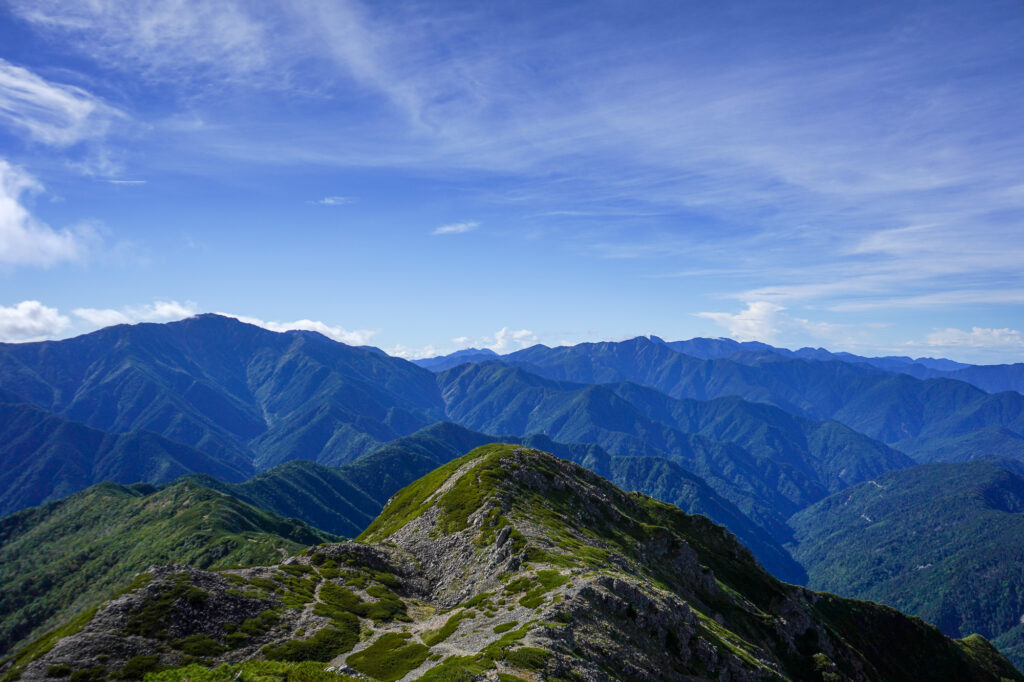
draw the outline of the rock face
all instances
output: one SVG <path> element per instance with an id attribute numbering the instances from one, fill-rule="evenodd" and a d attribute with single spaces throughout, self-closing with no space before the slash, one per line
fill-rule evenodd
<path id="1" fill-rule="evenodd" d="M 568 679 L 577 680 L 1024 680 L 982 637 L 951 641 L 930 625 L 883 606 L 821 594 L 774 580 L 724 528 L 642 495 L 624 492 L 573 463 L 514 445 L 488 445 L 452 462 L 397 493 L 358 542 L 319 545 L 276 566 L 213 572 L 170 566 L 149 569 L 118 598 L 30 645 L 7 664 L 7 677 L 26 679 L 133 677 L 167 667 L 160 680 L 181 680 L 199 674 L 195 666 L 230 665 L 221 671 L 231 679 L 262 658 L 297 666 L 319 661 L 315 673 L 342 679 L 342 674 L 380 680 Z"/>

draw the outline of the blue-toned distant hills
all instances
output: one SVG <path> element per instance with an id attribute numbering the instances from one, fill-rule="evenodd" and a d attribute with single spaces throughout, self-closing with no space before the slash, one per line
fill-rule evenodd
<path id="1" fill-rule="evenodd" d="M 454 352 L 450 354 L 426 359 L 414 360 L 415 364 L 435 372 L 445 370 L 466 363 L 476 363 L 499 359 L 500 355 L 489 349 L 470 348 Z"/>
<path id="2" fill-rule="evenodd" d="M 557 348 L 537 346 L 501 357 L 489 351 L 468 351 L 447 359 L 461 362 L 437 373 L 374 349 L 349 347 L 312 332 L 275 333 L 224 316 L 202 315 L 181 322 L 113 327 L 65 341 L 0 345 L 0 463 L 0 513 L 58 498 L 102 480 L 160 483 L 187 473 L 205 474 L 230 484 L 296 459 L 337 467 L 442 420 L 479 432 L 519 437 L 540 434 L 563 443 L 593 443 L 614 457 L 656 457 L 697 476 L 779 542 L 790 540 L 786 519 L 796 511 L 850 485 L 923 460 L 959 461 L 985 454 L 1024 459 L 1024 396 L 1015 392 L 991 394 L 962 381 L 941 378 L 924 380 L 857 362 L 789 357 L 768 346 L 706 339 L 667 343 L 655 337 Z"/>
<path id="3" fill-rule="evenodd" d="M 1024 396 L 1013 391 L 991 394 L 962 381 L 940 378 L 923 380 L 853 361 L 789 357 L 767 346 L 706 339 L 669 343 L 653 338 L 555 348 L 537 346 L 506 355 L 471 350 L 452 360 L 476 360 L 435 372 L 373 349 L 349 347 L 312 332 L 276 333 L 226 317 L 205 314 L 176 323 L 116 326 L 65 341 L 0 345 L 0 463 L 0 513 L 61 497 L 103 480 L 160 483 L 187 473 L 205 474 L 226 482 L 240 482 L 280 464 L 300 459 L 337 467 L 445 419 L 481 433 L 522 437 L 537 433 L 563 443 L 593 443 L 615 457 L 656 457 L 700 477 L 778 541 L 789 540 L 785 519 L 797 510 L 857 482 L 925 460 L 959 461 L 985 454 L 1024 459 Z"/>
<path id="4" fill-rule="evenodd" d="M 1010 433 L 1002 441 L 1003 455 L 1024 457 L 1013 434 L 1024 432 L 1024 395 L 1012 390 L 992 394 L 959 379 L 937 378 L 922 380 L 900 372 L 894 373 L 866 364 L 833 359 L 798 359 L 774 352 L 745 352 L 729 356 L 704 359 L 685 354 L 657 338 L 640 337 L 628 341 L 593 343 L 554 348 L 536 346 L 499 357 L 499 361 L 550 379 L 595 384 L 628 381 L 650 387 L 672 397 L 705 400 L 733 395 L 750 401 L 771 403 L 787 411 L 817 420 L 834 420 L 924 460 L 935 447 L 934 440 L 947 440 L 989 429 L 989 440 L 1001 440 L 991 429 L 1006 428 Z M 1005 383 L 1012 383 L 1022 364 L 978 369 L 991 374 L 1006 366 Z M 964 458 L 963 453 L 952 453 L 948 458 Z"/>
<path id="5" fill-rule="evenodd" d="M 1024 392 L 1024 363 L 993 365 L 973 365 L 942 358 L 895 356 L 867 357 L 844 352 L 834 352 L 821 348 L 806 347 L 796 350 L 777 347 L 760 342 L 740 342 L 726 338 L 698 338 L 682 341 L 667 342 L 655 336 L 647 336 L 650 341 L 663 344 L 678 352 L 695 358 L 708 360 L 726 358 L 745 364 L 756 364 L 765 354 L 800 360 L 837 361 L 870 366 L 887 372 L 907 374 L 919 379 L 936 378 L 949 378 L 967 382 L 991 393 L 1009 390 Z M 415 360 L 415 363 L 433 371 L 442 371 L 467 362 L 476 363 L 506 358 L 489 349 L 473 349 L 459 350 L 447 355 Z"/>
<path id="6" fill-rule="evenodd" d="M 927 551 L 989 558 L 985 568 L 960 559 L 927 585 L 934 594 L 995 593 L 986 580 L 993 575 L 1024 595 L 1024 580 L 1008 567 L 1013 553 L 989 551 L 992 542 L 1015 542 L 1017 507 L 1002 509 L 998 517 L 956 495 L 955 482 L 974 475 L 999 477 L 1024 461 L 1024 395 L 1019 394 L 1021 365 L 973 366 L 926 358 L 867 358 L 817 349 L 788 350 L 720 338 L 669 342 L 654 337 L 554 348 L 536 346 L 505 355 L 477 349 L 412 363 L 374 349 L 350 347 L 313 332 L 276 333 L 220 315 L 201 315 L 181 322 L 113 327 L 65 341 L 0 345 L 0 515 L 58 500 L 101 482 L 193 485 L 333 534 L 353 536 L 364 530 L 399 489 L 480 445 L 516 441 L 574 461 L 628 490 L 637 490 L 727 526 L 771 572 L 785 580 L 887 601 L 938 622 L 951 635 L 982 627 L 1012 656 L 1024 651 L 1024 629 L 1008 627 L 1004 611 L 949 609 L 916 601 L 920 580 L 898 577 L 906 562 L 887 570 L 885 580 L 866 570 L 843 573 L 834 565 L 882 551 L 884 562 L 927 549 L 918 543 L 933 506 L 908 506 L 902 535 L 872 545 L 841 503 L 890 481 L 948 501 L 944 511 L 960 515 L 965 528 L 992 521 L 990 534 L 952 533 L 931 538 Z"/>

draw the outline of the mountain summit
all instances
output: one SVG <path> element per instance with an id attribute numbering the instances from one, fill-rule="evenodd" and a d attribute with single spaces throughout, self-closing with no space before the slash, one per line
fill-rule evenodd
<path id="1" fill-rule="evenodd" d="M 692 680 L 1024 680 L 983 637 L 950 640 L 931 626 L 886 607 L 810 591 L 772 579 L 726 529 L 637 493 L 627 493 L 576 464 L 521 446 L 497 444 L 480 447 L 399 491 L 357 542 L 319 545 L 276 566 L 208 572 L 182 567 L 157 567 L 139 575 L 125 594 L 22 650 L 7 675 L 39 680 L 85 670 L 96 680 L 108 675 L 127 677 L 172 665 L 161 680 L 194 679 L 203 674 L 197 662 L 230 664 L 224 675 L 240 675 L 246 670 L 303 666 L 308 676 L 329 669 L 379 680 L 570 679 Z"/>

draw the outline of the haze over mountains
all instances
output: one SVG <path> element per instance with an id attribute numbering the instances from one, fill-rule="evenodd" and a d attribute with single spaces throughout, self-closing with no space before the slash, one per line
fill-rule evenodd
<path id="1" fill-rule="evenodd" d="M 368 347 L 350 347 L 313 332 L 274 332 L 218 315 L 202 315 L 175 323 L 118 326 L 64 341 L 0 345 L 0 515 L 57 500 L 104 481 L 184 486 L 330 534 L 352 537 L 364 531 L 399 489 L 479 446 L 496 442 L 521 443 L 582 465 L 626 490 L 637 490 L 728 527 L 769 571 L 786 581 L 893 604 L 934 622 L 948 634 L 962 637 L 979 630 L 1020 663 L 1024 634 L 1016 625 L 1024 606 L 998 593 L 1001 588 L 1024 594 L 1024 575 L 1012 568 L 1017 556 L 989 550 L 1002 542 L 1016 542 L 1018 506 L 1011 482 L 1024 459 L 1024 396 L 1018 390 L 1021 365 L 981 367 L 926 358 L 867 358 L 813 349 L 794 351 L 721 339 L 666 342 L 655 337 L 555 348 L 536 346 L 505 355 L 473 350 L 413 363 Z M 928 538 L 925 531 L 936 517 L 933 506 L 908 504 L 896 535 L 884 535 L 900 524 L 864 532 L 862 515 L 873 519 L 871 492 L 891 484 L 909 499 L 950 499 L 948 533 Z M 37 631 L 58 609 L 31 617 L 0 614 L 10 643 Z M 945 569 L 902 579 L 916 557 L 944 554 L 960 557 Z M 958 497 L 956 483 L 979 474 L 996 482 L 968 498 Z M 880 552 L 893 567 L 880 571 L 836 569 Z M 921 598 L 926 589 L 930 595 L 986 594 L 977 609 L 961 609 L 959 596 Z M 994 517 L 985 535 L 967 530 Z M 10 518 L 45 518 L 32 509 Z M 65 525 L 45 533 L 73 532 Z M 80 499 L 95 499 L 102 486 Z"/>

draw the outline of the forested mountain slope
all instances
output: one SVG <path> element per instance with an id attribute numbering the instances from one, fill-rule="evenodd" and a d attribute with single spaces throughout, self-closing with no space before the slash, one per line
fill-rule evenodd
<path id="1" fill-rule="evenodd" d="M 1006 467 L 1019 469 L 1019 463 L 994 460 L 978 460 L 969 462 L 928 464 L 887 474 L 834 495 L 796 514 L 790 521 L 797 534 L 793 555 L 807 568 L 811 587 L 889 604 L 935 624 L 952 637 L 977 632 L 1016 652 L 1015 661 L 1023 665 L 1024 636 L 1018 630 L 1024 611 L 1024 477 Z"/>
<path id="2" fill-rule="evenodd" d="M 202 315 L 175 323 L 120 325 L 64 341 L 0 345 L 0 388 L 62 416 L 108 432 L 152 431 L 225 461 L 245 461 L 258 470 L 290 459 L 305 458 L 331 464 L 344 462 L 444 417 L 432 374 L 410 363 L 373 350 L 350 347 L 312 332 L 277 333 L 217 315 Z"/>
<path id="3" fill-rule="evenodd" d="M 32 404 L 20 402 L 0 402 L 0 517 L 21 509 L 61 498 L 101 481 L 163 483 L 192 472 L 201 472 L 226 481 L 242 481 L 253 473 L 250 463 L 235 457 L 215 457 L 149 431 L 132 431 L 125 433 L 108 433 L 67 419 Z"/>

